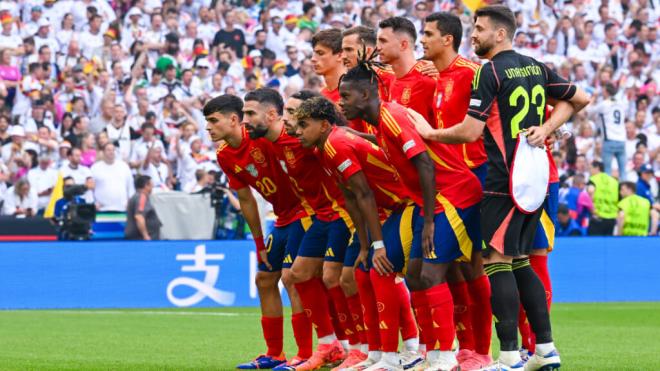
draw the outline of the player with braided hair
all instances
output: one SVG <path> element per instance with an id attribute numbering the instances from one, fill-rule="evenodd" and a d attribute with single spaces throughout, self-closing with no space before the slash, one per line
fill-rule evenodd
<path id="1" fill-rule="evenodd" d="M 455 334 L 453 322 L 453 300 L 446 281 L 447 270 L 455 259 L 469 260 L 474 246 L 480 243 L 479 219 L 480 183 L 459 155 L 456 146 L 427 143 L 417 133 L 405 107 L 393 102 L 382 102 L 378 94 L 377 82 L 378 78 L 370 60 L 363 59 L 343 77 L 340 83 L 340 105 L 348 119 L 361 118 L 377 128 L 377 140 L 398 172 L 404 187 L 416 205 L 412 217 L 413 225 L 412 244 L 404 262 L 393 262 L 393 266 L 400 266 L 402 271 L 406 273 L 406 281 L 412 292 L 413 302 L 419 327 L 426 333 L 428 370 L 450 370 L 459 365 L 451 349 Z M 387 301 L 389 294 L 380 288 L 387 288 L 387 283 L 383 282 L 375 288 L 379 301 Z M 389 339 L 392 335 L 386 331 L 381 331 L 381 340 L 384 352 L 391 351 Z M 390 246 L 386 246 L 388 258 Z"/>

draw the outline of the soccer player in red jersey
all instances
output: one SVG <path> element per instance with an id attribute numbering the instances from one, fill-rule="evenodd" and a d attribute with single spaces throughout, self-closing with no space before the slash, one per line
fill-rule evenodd
<path id="1" fill-rule="evenodd" d="M 326 86 L 321 90 L 321 94 L 333 102 L 339 101 L 339 95 L 338 88 L 341 77 L 346 71 L 342 61 L 341 38 L 341 30 L 333 28 L 332 29 L 324 30 L 318 32 L 313 36 L 311 41 L 313 50 L 311 61 L 316 74 L 323 77 Z"/>
<path id="2" fill-rule="evenodd" d="M 328 99 L 334 102 L 339 100 L 338 86 L 342 75 L 346 72 L 342 62 L 341 39 L 341 30 L 333 28 L 332 29 L 324 30 L 318 32 L 313 36 L 311 41 L 313 49 L 311 61 L 313 65 L 315 73 L 324 78 L 325 86 L 320 93 Z M 335 327 L 335 331 L 343 346 L 348 352 L 348 341 L 346 335 L 341 331 L 334 308 L 331 308 L 331 313 Z"/>
<path id="3" fill-rule="evenodd" d="M 377 39 L 375 29 L 364 26 L 355 26 L 342 32 L 342 55 L 344 66 L 348 69 L 356 67 L 359 59 L 371 56 L 376 49 Z M 388 68 L 373 68 L 380 78 L 379 89 L 379 93 L 382 100 L 388 101 L 390 95 L 389 90 L 390 86 L 396 78 L 392 69 Z"/>
<path id="4" fill-rule="evenodd" d="M 342 37 L 342 48 L 344 65 L 348 68 L 356 67 L 359 59 L 365 59 L 372 55 L 376 47 L 376 33 L 374 29 L 362 26 L 357 26 L 343 32 Z M 397 287 L 402 300 L 401 326 L 401 331 L 402 337 L 406 346 L 406 351 L 401 354 L 404 365 L 414 364 L 420 360 L 419 354 L 418 350 L 425 351 L 425 342 L 422 341 L 421 348 L 419 342 L 417 325 L 410 307 L 406 303 L 410 302 L 410 295 L 404 282 L 398 282 Z M 395 77 L 391 69 L 375 67 L 374 70 L 379 77 L 379 94 L 382 100 L 386 101 L 389 100 L 389 86 L 394 81 Z M 360 132 L 371 134 L 377 134 L 377 128 L 369 124 L 365 120 L 359 119 L 349 120 L 349 127 Z"/>
<path id="5" fill-rule="evenodd" d="M 243 111 L 243 103 L 240 98 L 230 95 L 222 95 L 211 100 L 205 105 L 203 112 L 207 121 L 207 131 L 214 142 L 225 141 L 217 148 L 217 161 L 228 179 L 229 186 L 237 192 L 243 214 L 254 237 L 258 255 L 259 269 L 255 280 L 259 295 L 262 314 L 261 324 L 268 351 L 250 362 L 236 366 L 240 369 L 258 369 L 285 366 L 286 360 L 283 351 L 283 309 L 278 287 L 278 283 L 281 277 L 289 294 L 293 313 L 292 322 L 295 338 L 299 349 L 298 358 L 307 359 L 312 354 L 312 329 L 311 322 L 304 313 L 302 305 L 288 274 L 289 269 L 305 232 L 305 227 L 312 223 L 292 187 L 291 182 L 278 163 L 271 143 L 263 139 L 253 139 L 247 130 L 242 127 Z M 249 187 L 255 188 L 272 205 L 277 218 L 274 230 L 264 243 L 256 201 Z"/>
<path id="6" fill-rule="evenodd" d="M 325 166 L 336 176 L 345 194 L 347 208 L 357 230 L 361 249 L 355 265 L 362 264 L 362 269 L 356 270 L 356 274 L 367 266 L 370 238 L 373 251 L 373 268 L 370 273 L 372 288 L 375 292 L 378 304 L 371 300 L 362 300 L 365 307 L 365 321 L 367 325 L 379 327 L 382 353 L 380 360 L 371 358 L 376 352 L 369 351 L 369 358 L 360 366 L 372 365 L 366 370 L 400 370 L 401 366 L 397 351 L 401 300 L 395 289 L 395 272 L 401 272 L 405 263 L 404 250 L 411 246 L 413 206 L 409 205 L 407 194 L 396 172 L 381 149 L 372 143 L 336 126 L 342 120 L 334 104 L 323 98 L 314 98 L 302 103 L 296 113 L 298 124 L 297 132 L 304 147 L 317 148 Z M 375 314 L 377 318 L 373 324 L 368 317 Z M 364 293 L 361 283 L 359 287 L 361 298 Z M 381 228 L 381 220 L 385 221 Z"/>
<path id="7" fill-rule="evenodd" d="M 422 73 L 427 62 L 415 60 L 414 49 L 417 36 L 414 24 L 409 20 L 403 17 L 392 17 L 379 22 L 377 45 L 380 61 L 391 66 L 396 78 L 389 87 L 390 93 L 388 101 L 392 101 L 412 109 L 424 116 L 427 121 L 435 127 L 435 120 L 433 100 L 436 83 L 435 79 Z"/>
<path id="8" fill-rule="evenodd" d="M 421 42 L 424 49 L 424 58 L 433 62 L 439 72 L 439 76 L 434 99 L 437 124 L 439 128 L 448 128 L 460 123 L 466 115 L 470 100 L 472 81 L 478 65 L 457 54 L 462 36 L 462 26 L 459 17 L 447 12 L 433 13 L 426 18 L 423 36 Z M 490 285 L 483 269 L 480 242 L 473 251 L 470 264 L 456 263 L 450 270 L 450 287 L 454 301 L 455 309 L 454 313 L 460 350 L 457 356 L 463 370 L 477 370 L 493 362 L 489 354 L 492 329 L 492 313 L 490 303 Z M 486 173 L 486 156 L 482 137 L 475 142 L 456 145 L 464 162 L 470 167 L 483 186 Z"/>
<path id="9" fill-rule="evenodd" d="M 411 291 L 418 322 L 427 343 L 428 370 L 449 370 L 459 365 L 451 349 L 455 334 L 452 296 L 446 281 L 446 274 L 453 261 L 459 258 L 468 259 L 472 256 L 473 246 L 480 246 L 479 215 L 479 203 L 481 199 L 481 188 L 477 178 L 457 154 L 455 146 L 432 143 L 426 144 L 416 131 L 405 107 L 393 102 L 381 102 L 374 79 L 374 72 L 366 62 L 347 72 L 340 85 L 341 106 L 348 118 L 360 117 L 378 128 L 377 141 L 386 153 L 389 160 L 397 170 L 417 207 L 412 248 L 408 257 L 406 281 Z"/>
<path id="10" fill-rule="evenodd" d="M 313 150 L 303 148 L 297 138 L 288 134 L 281 119 L 285 102 L 275 89 L 261 88 L 246 94 L 244 110 L 246 126 L 255 136 L 264 138 L 272 143 L 277 159 L 299 194 L 310 206 L 315 214 L 313 223 L 306 233 L 301 244 L 291 270 L 292 277 L 306 312 L 310 316 L 317 331 L 319 345 L 317 351 L 305 362 L 299 365 L 294 365 L 296 370 L 310 370 L 343 360 L 344 351 L 335 334 L 329 312 L 330 298 L 336 310 L 342 331 L 348 336 L 353 348 L 351 366 L 367 358 L 360 351 L 360 341 L 348 309 L 348 304 L 339 283 L 345 255 L 351 236 L 352 223 L 343 206 L 343 197 L 333 178 L 324 172 Z M 317 272 L 323 270 L 323 281 L 317 277 Z M 325 291 L 324 282 L 328 292 Z"/>

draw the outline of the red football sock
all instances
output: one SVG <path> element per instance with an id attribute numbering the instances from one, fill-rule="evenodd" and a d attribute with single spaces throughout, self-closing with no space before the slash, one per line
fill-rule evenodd
<path id="1" fill-rule="evenodd" d="M 404 281 L 395 284 L 398 295 L 401 309 L 400 316 L 400 325 L 401 337 L 404 341 L 409 339 L 418 338 L 418 327 L 412 310 L 410 294 Z"/>
<path id="2" fill-rule="evenodd" d="M 313 349 L 312 323 L 310 317 L 309 319 L 304 311 L 300 313 L 292 314 L 292 324 L 295 341 L 298 347 L 298 356 L 302 359 L 307 359 L 311 357 Z"/>
<path id="3" fill-rule="evenodd" d="M 346 298 L 349 309 L 353 320 L 354 330 L 359 336 L 359 340 L 361 344 L 368 344 L 367 332 L 365 331 L 364 324 L 364 318 L 362 310 L 362 306 L 359 294 L 356 294 Z"/>
<path id="4" fill-rule="evenodd" d="M 450 283 L 449 288 L 453 299 L 454 307 L 454 320 L 456 328 L 456 335 L 458 339 L 460 349 L 475 350 L 475 342 L 470 309 L 470 298 L 466 282 L 464 281 L 454 283 Z"/>
<path id="5" fill-rule="evenodd" d="M 326 295 L 328 305 L 329 313 L 329 317 L 332 325 L 333 331 L 336 336 L 338 340 L 346 340 L 347 338 L 341 328 L 337 312 L 329 292 L 327 288 L 323 282 L 321 278 L 317 278 L 321 284 Z"/>
<path id="6" fill-rule="evenodd" d="M 355 327 L 353 323 L 352 317 L 350 314 L 347 301 L 343 291 L 340 286 L 337 286 L 327 289 L 337 313 L 337 316 L 342 333 L 344 333 L 349 340 L 349 344 L 354 345 L 359 343 L 359 336 L 354 330 Z"/>
<path id="7" fill-rule="evenodd" d="M 530 263 L 534 271 L 537 275 L 541 281 L 545 289 L 546 293 L 546 297 L 548 308 L 550 311 L 552 300 L 552 289 L 551 280 L 548 267 L 548 255 L 530 255 Z"/>
<path id="8" fill-rule="evenodd" d="M 261 321 L 263 334 L 267 347 L 267 355 L 275 357 L 281 357 L 283 350 L 283 317 L 266 317 L 262 316 Z"/>
<path id="9" fill-rule="evenodd" d="M 359 269 L 355 269 L 355 276 L 358 287 L 358 292 L 363 310 L 365 327 L 369 347 L 369 351 L 381 351 L 381 346 L 379 324 L 377 302 L 375 294 L 370 278 L 370 274 L 358 268 Z"/>
<path id="10" fill-rule="evenodd" d="M 433 323 L 431 315 L 431 310 L 428 301 L 427 295 L 425 290 L 420 291 L 411 291 L 412 305 L 415 313 L 416 319 L 420 329 L 419 334 L 420 344 L 425 344 L 429 350 L 433 346 L 432 342 L 433 334 Z"/>
<path id="11" fill-rule="evenodd" d="M 303 306 L 311 321 L 315 325 L 317 336 L 320 338 L 335 333 L 330 318 L 327 298 L 323 283 L 320 279 L 315 277 L 309 280 L 294 284 L 301 300 Z"/>
<path id="12" fill-rule="evenodd" d="M 518 322 L 518 326 L 521 336 L 522 342 L 522 347 L 532 352 L 536 351 L 535 350 L 535 342 L 533 339 L 534 336 L 531 330 L 531 328 L 527 319 L 526 314 L 522 305 L 520 305 L 519 311 Z"/>
<path id="13" fill-rule="evenodd" d="M 397 289 L 395 281 L 396 274 L 392 273 L 382 276 L 373 268 L 370 273 L 371 282 L 375 292 L 378 304 L 378 316 L 380 331 L 380 338 L 383 352 L 397 352 L 398 349 L 399 331 L 401 311 L 401 292 Z"/>
<path id="14" fill-rule="evenodd" d="M 468 289 L 470 296 L 470 306 L 469 311 L 472 317 L 472 325 L 474 333 L 475 347 L 476 353 L 484 355 L 489 354 L 492 334 L 492 319 L 491 294 L 490 282 L 487 275 L 483 275 L 476 279 L 468 282 Z"/>
<path id="15" fill-rule="evenodd" d="M 443 283 L 426 290 L 432 317 L 435 337 L 432 348 L 427 350 L 433 350 L 450 351 L 455 337 L 455 330 L 453 318 L 454 305 L 451 293 L 447 284 Z"/>

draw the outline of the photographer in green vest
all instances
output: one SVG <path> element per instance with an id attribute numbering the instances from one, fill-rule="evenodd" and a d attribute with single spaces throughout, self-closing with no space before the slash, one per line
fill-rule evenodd
<path id="1" fill-rule="evenodd" d="M 594 212 L 590 219 L 588 231 L 588 235 L 593 236 L 612 236 L 617 222 L 619 194 L 619 182 L 615 178 L 604 172 L 604 166 L 602 162 L 593 160 L 591 168 L 591 175 L 589 179 L 589 184 L 588 191 L 593 200 L 594 208 Z"/>
<path id="2" fill-rule="evenodd" d="M 649 224 L 651 207 L 650 203 L 647 199 L 636 194 L 636 185 L 631 182 L 622 182 L 620 188 L 621 200 L 618 204 L 619 211 L 618 213 L 616 235 L 621 236 L 648 236 L 649 232 Z"/>

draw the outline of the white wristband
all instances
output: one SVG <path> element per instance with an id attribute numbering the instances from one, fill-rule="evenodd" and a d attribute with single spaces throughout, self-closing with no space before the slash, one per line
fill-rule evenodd
<path id="1" fill-rule="evenodd" d="M 384 242 L 381 240 L 377 240 L 379 241 L 373 241 L 371 245 L 371 246 L 374 250 L 378 250 L 384 248 L 385 248 Z"/>

